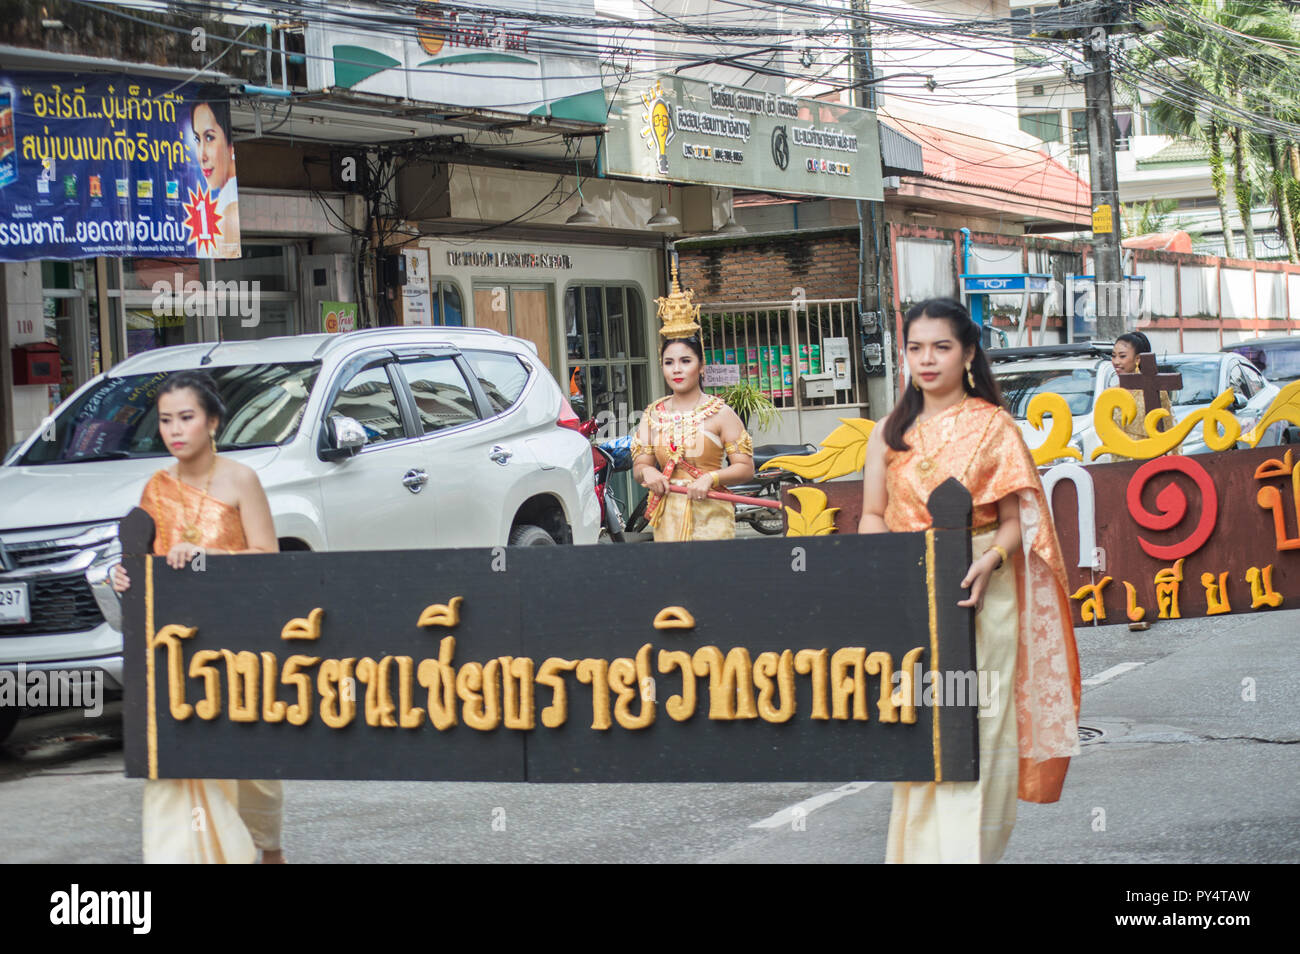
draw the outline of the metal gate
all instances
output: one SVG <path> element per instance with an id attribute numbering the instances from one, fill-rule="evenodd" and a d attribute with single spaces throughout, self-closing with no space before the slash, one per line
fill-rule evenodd
<path id="1" fill-rule="evenodd" d="M 827 299 L 703 304 L 701 308 L 701 340 L 706 365 L 737 365 L 740 383 L 748 383 L 772 399 L 778 410 L 789 411 L 823 408 L 865 408 L 866 394 L 860 362 L 856 299 Z M 834 390 L 831 397 L 804 399 L 798 383 L 800 376 L 833 372 L 838 361 L 840 377 L 847 373 L 849 386 Z M 713 387 L 705 390 L 718 394 L 725 388 Z"/>

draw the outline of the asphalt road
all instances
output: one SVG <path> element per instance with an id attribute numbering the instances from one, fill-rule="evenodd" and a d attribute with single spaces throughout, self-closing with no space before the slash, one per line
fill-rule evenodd
<path id="1" fill-rule="evenodd" d="M 1073 763 L 1061 802 L 1047 806 L 1023 804 L 1004 862 L 1115 863 L 1142 862 L 1300 862 L 1300 791 L 1296 744 L 1300 739 L 1297 648 L 1300 610 L 1156 623 L 1146 633 L 1130 633 L 1125 625 L 1084 629 L 1078 632 L 1085 685 L 1082 724 L 1099 732 Z M 890 799 L 889 784 L 555 785 L 290 781 L 286 784 L 285 849 L 292 862 L 882 862 Z M 95 721 L 64 711 L 25 720 L 0 754 L 0 860 L 12 862 L 139 862 L 141 781 L 124 778 L 116 705 Z"/>

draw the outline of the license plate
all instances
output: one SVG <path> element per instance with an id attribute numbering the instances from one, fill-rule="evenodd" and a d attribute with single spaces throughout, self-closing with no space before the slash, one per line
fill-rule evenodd
<path id="1" fill-rule="evenodd" d="M 0 625 L 11 624 L 25 624 L 30 622 L 30 614 L 28 594 L 28 587 L 26 583 L 0 584 Z"/>

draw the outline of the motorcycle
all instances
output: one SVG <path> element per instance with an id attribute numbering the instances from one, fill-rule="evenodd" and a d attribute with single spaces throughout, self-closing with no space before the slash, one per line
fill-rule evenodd
<path id="1" fill-rule="evenodd" d="M 750 481 L 727 488 L 728 492 L 744 496 L 770 499 L 780 502 L 785 489 L 807 483 L 804 478 L 783 468 L 759 471 L 763 465 L 774 458 L 782 456 L 799 456 L 815 453 L 817 448 L 809 443 L 804 445 L 762 445 L 754 448 L 755 475 Z M 785 531 L 784 512 L 757 505 L 736 504 L 735 521 L 747 523 L 759 533 L 766 535 L 779 535 Z M 627 531 L 637 533 L 644 532 L 649 524 L 645 515 L 646 498 L 642 498 L 627 519 Z"/>
<path id="2" fill-rule="evenodd" d="M 613 473 L 628 470 L 631 466 L 630 446 L 632 437 L 628 436 L 592 446 L 596 496 L 601 505 L 601 527 L 598 543 L 625 542 L 624 532 L 626 525 L 617 501 L 610 486 L 610 479 Z M 582 423 L 578 428 L 579 432 L 589 439 L 595 435 L 600 425 L 593 419 Z"/>

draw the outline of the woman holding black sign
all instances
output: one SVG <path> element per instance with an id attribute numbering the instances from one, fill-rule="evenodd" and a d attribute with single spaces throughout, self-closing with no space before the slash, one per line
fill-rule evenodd
<path id="1" fill-rule="evenodd" d="M 988 696 L 979 700 L 979 782 L 895 783 L 887 850 L 887 862 L 996 862 L 1002 855 L 1014 824 L 1017 797 L 1038 803 L 1058 800 L 1070 756 L 1078 752 L 1077 721 L 1080 688 L 1077 657 L 1060 548 L 1033 459 L 1004 405 L 979 342 L 979 330 L 963 306 L 949 299 L 932 299 L 915 306 L 906 315 L 903 338 L 910 382 L 897 407 L 872 430 L 865 457 L 863 514 L 858 532 L 916 532 L 932 526 L 926 504 L 932 491 L 951 476 L 971 492 L 974 559 L 962 583 L 970 595 L 957 604 L 975 609 L 977 666 Z"/>
<path id="2" fill-rule="evenodd" d="M 168 451 L 176 457 L 176 468 L 157 471 L 143 490 L 140 506 L 155 520 L 154 553 L 174 569 L 184 569 L 196 556 L 279 551 L 267 497 L 254 470 L 218 455 L 215 436 L 226 411 L 210 376 L 197 372 L 179 372 L 164 380 L 157 397 L 159 432 Z M 149 863 L 244 863 L 254 861 L 259 851 L 264 863 L 283 862 L 280 837 L 282 793 L 280 781 L 188 779 L 164 779 L 145 782 L 143 817 L 144 862 Z M 113 588 L 122 593 L 131 583 L 122 565 L 113 567 Z"/>

